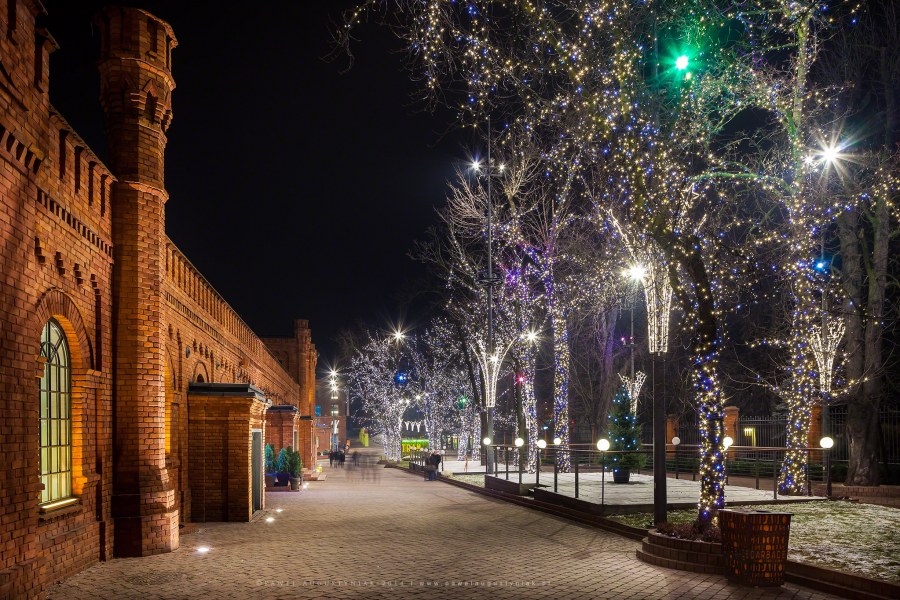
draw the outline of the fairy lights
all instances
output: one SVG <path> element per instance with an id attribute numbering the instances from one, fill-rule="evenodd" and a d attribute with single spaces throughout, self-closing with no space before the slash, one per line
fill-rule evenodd
<path id="1" fill-rule="evenodd" d="M 822 326 L 811 326 L 809 342 L 817 363 L 819 371 L 819 380 L 820 390 L 826 395 L 831 393 L 833 377 L 834 362 L 837 355 L 837 349 L 844 335 L 845 329 L 844 320 L 824 318 Z"/>
<path id="2" fill-rule="evenodd" d="M 638 404 L 638 398 L 642 387 L 646 379 L 646 374 L 641 371 L 636 371 L 633 380 L 630 376 L 620 373 L 619 377 L 625 388 L 625 390 L 630 402 L 630 414 L 637 414 Z"/>

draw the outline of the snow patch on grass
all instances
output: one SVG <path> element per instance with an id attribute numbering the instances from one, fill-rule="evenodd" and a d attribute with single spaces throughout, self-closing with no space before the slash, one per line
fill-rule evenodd
<path id="1" fill-rule="evenodd" d="M 881 506 L 839 501 L 821 501 L 808 503 L 776 504 L 751 507 L 758 510 L 793 513 L 789 544 L 789 559 L 900 584 L 900 510 Z M 652 514 L 642 513 L 609 517 L 615 520 L 637 527 L 651 527 Z M 668 520 L 673 523 L 690 522 L 696 518 L 696 510 L 669 511 Z"/>

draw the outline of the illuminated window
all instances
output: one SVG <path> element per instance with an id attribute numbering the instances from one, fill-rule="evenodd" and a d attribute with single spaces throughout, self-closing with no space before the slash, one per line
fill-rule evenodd
<path id="1" fill-rule="evenodd" d="M 40 405 L 40 453 L 41 481 L 44 486 L 41 498 L 41 503 L 47 503 L 72 496 L 71 451 L 71 367 L 69 350 L 63 330 L 55 320 L 50 320 L 45 326 L 41 336 L 40 355 L 46 359 L 43 375 L 39 383 Z"/>
<path id="2" fill-rule="evenodd" d="M 331 417 L 335 417 L 339 416 L 339 406 L 336 402 L 331 405 Z"/>

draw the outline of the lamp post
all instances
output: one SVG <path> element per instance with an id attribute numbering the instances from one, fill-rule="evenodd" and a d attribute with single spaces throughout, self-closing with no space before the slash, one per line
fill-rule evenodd
<path id="1" fill-rule="evenodd" d="M 492 135 L 490 116 L 487 116 L 487 131 L 488 135 L 486 169 L 487 185 L 487 208 L 486 212 L 487 230 L 487 265 L 486 276 L 479 279 L 479 283 L 486 288 L 487 302 L 487 352 L 489 356 L 494 356 L 494 330 L 493 287 L 501 282 L 500 277 L 494 275 L 493 266 L 493 237 L 492 214 L 492 194 L 491 133 Z M 493 436 L 493 414 L 494 406 L 486 403 L 485 407 L 486 413 L 486 436 Z M 472 163 L 473 170 L 480 173 L 481 167 L 480 162 L 476 160 Z"/>
<path id="2" fill-rule="evenodd" d="M 671 441 L 675 448 L 675 461 L 676 475 L 676 479 L 679 479 L 679 467 L 678 448 L 681 442 L 680 436 L 674 436 Z"/>
<path id="3" fill-rule="evenodd" d="M 523 437 L 518 437 L 513 441 L 517 449 L 518 475 L 519 484 L 521 485 L 522 481 L 522 449 L 525 443 Z"/>
<path id="4" fill-rule="evenodd" d="M 604 438 L 597 441 L 597 447 L 601 454 L 601 506 L 605 506 L 605 456 L 610 447 L 610 441 Z"/>
<path id="5" fill-rule="evenodd" d="M 496 461 L 490 456 L 492 452 L 492 440 L 490 436 L 485 436 L 482 441 L 485 448 L 485 462 L 486 474 L 490 474 L 492 472 L 491 465 L 494 465 L 496 468 Z"/>
<path id="6" fill-rule="evenodd" d="M 833 438 L 828 436 L 821 438 L 820 445 L 823 449 L 825 454 L 826 486 L 826 497 L 831 498 L 832 494 L 831 456 L 831 449 L 834 444 Z"/>
<path id="7" fill-rule="evenodd" d="M 543 439 L 539 439 L 536 443 L 536 460 L 535 483 L 535 488 L 539 487 L 539 482 L 541 467 L 541 451 L 547 447 L 547 442 Z"/>
<path id="8" fill-rule="evenodd" d="M 723 446 L 725 454 L 724 469 L 725 483 L 728 484 L 728 480 L 727 455 L 729 449 L 734 443 L 733 439 L 729 436 L 725 436 L 722 441 Z"/>

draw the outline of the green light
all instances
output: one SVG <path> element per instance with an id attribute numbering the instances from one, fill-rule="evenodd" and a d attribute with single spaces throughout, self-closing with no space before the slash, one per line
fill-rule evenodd
<path id="1" fill-rule="evenodd" d="M 686 55 L 680 55 L 676 60 L 675 65 L 678 70 L 682 70 L 686 69 L 689 63 L 689 57 Z"/>

